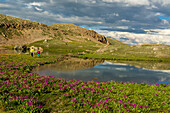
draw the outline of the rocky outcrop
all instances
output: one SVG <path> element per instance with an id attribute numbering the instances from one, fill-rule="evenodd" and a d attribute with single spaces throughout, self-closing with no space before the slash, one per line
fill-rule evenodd
<path id="1" fill-rule="evenodd" d="M 90 36 L 100 42 L 104 44 L 107 44 L 108 43 L 106 37 L 102 35 L 101 35 L 96 32 L 92 30 L 88 30 L 83 34 Z"/>

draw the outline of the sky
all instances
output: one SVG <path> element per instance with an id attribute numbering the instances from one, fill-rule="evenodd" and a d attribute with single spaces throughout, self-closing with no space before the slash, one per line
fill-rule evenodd
<path id="1" fill-rule="evenodd" d="M 170 45 L 170 0 L 112 0 L 0 0 L 0 14 L 4 14 L 10 16 L 26 19 L 42 23 L 49 25 L 53 24 L 62 23 L 72 23 L 79 26 L 94 30 L 99 33 L 109 38 L 113 38 L 121 41 L 127 44 L 133 45 L 140 44 L 165 44 Z"/>

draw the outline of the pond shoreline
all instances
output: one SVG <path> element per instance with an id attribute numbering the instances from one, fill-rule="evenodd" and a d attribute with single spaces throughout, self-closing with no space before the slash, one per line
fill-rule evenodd
<path id="1" fill-rule="evenodd" d="M 91 60 L 85 59 L 87 60 L 76 58 L 71 58 L 67 59 L 63 59 L 62 61 L 51 64 L 41 66 L 34 69 L 33 72 L 42 76 L 53 76 L 57 78 L 62 78 L 66 80 L 75 80 L 90 81 L 94 80 L 95 81 L 101 81 L 99 82 L 106 81 L 110 81 L 127 82 L 131 83 L 134 82 L 139 84 L 144 82 L 150 85 L 154 84 L 158 84 L 161 80 L 161 83 L 168 84 L 170 84 L 168 81 L 170 79 L 168 75 L 170 75 L 170 69 L 169 71 L 159 70 L 153 70 L 149 69 L 141 68 L 127 64 L 123 63 L 114 62 L 114 63 L 106 61 L 101 61 Z"/>

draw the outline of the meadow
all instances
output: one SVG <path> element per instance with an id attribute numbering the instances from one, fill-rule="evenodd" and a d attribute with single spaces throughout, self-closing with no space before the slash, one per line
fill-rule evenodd
<path id="1" fill-rule="evenodd" d="M 110 112 L 115 113 L 126 113 L 131 112 L 136 113 L 159 112 L 163 112 L 167 113 L 170 112 L 170 85 L 161 84 L 149 85 L 145 83 L 138 84 L 136 83 L 120 82 L 116 82 L 110 81 L 100 82 L 88 81 L 84 82 L 76 80 L 71 80 L 67 81 L 61 78 L 55 78 L 51 76 L 41 76 L 37 74 L 32 73 L 31 71 L 34 67 L 50 63 L 58 62 L 64 58 L 62 57 L 46 56 L 42 56 L 39 58 L 35 56 L 33 58 L 29 55 L 0 55 L 0 111 L 10 113 L 20 112 L 29 113 L 47 113 L 66 112 L 83 113 L 81 112 L 90 113 L 106 113 Z"/>

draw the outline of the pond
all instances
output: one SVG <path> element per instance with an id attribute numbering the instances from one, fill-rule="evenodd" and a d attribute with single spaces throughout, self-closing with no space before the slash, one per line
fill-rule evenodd
<path id="1" fill-rule="evenodd" d="M 154 70 L 137 67 L 127 64 L 118 63 L 114 63 L 109 61 L 104 61 L 86 60 L 73 58 L 67 60 L 61 61 L 55 64 L 49 64 L 38 67 L 32 71 L 35 73 L 46 76 L 53 76 L 57 78 L 62 78 L 66 80 L 71 80 L 76 79 L 74 80 L 91 81 L 91 80 L 98 81 L 115 81 L 122 82 L 120 81 L 127 82 L 143 83 L 152 84 L 158 84 L 162 83 L 166 84 L 170 84 L 170 70 Z"/>

